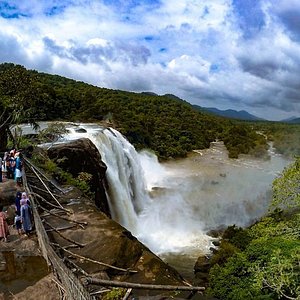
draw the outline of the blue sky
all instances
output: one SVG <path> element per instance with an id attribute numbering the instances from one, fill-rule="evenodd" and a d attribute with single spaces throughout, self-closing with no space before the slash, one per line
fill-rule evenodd
<path id="1" fill-rule="evenodd" d="M 277 120 L 293 116 L 300 117 L 300 0 L 141 0 L 18 0 L 0 1 L 0 62 L 11 62 L 23 65 L 27 68 L 64 76 L 103 87 L 139 92 L 144 91 L 155 92 L 159 94 L 172 93 L 194 104 L 222 109 L 246 110 L 258 116 L 272 120 Z"/>

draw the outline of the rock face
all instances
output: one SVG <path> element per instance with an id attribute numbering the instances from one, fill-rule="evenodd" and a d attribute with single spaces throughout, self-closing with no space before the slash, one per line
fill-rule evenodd
<path id="1" fill-rule="evenodd" d="M 38 297 L 34 298 L 27 294 L 26 297 L 16 297 L 16 293 L 21 293 L 26 287 L 34 285 L 41 279 L 48 274 L 50 271 L 38 248 L 39 246 L 36 236 L 32 234 L 29 238 L 24 235 L 19 236 L 17 230 L 11 226 L 9 227 L 10 234 L 8 237 L 8 243 L 0 242 L 0 299 L 43 299 Z M 51 290 L 56 291 L 55 285 L 53 285 Z M 13 210 L 14 212 L 14 207 L 9 207 Z M 44 293 L 46 294 L 46 289 L 44 289 Z M 58 297 L 50 299 L 59 299 Z M 40 289 L 38 293 L 42 293 Z M 43 298 L 47 300 L 51 298 Z"/>
<path id="2" fill-rule="evenodd" d="M 107 168 L 105 164 L 103 163 L 99 152 L 92 142 L 88 139 L 84 138 L 62 144 L 53 145 L 48 151 L 48 156 L 52 159 L 64 170 L 70 173 L 76 178 L 80 172 L 84 172 L 92 174 L 91 184 L 90 185 L 91 189 L 95 194 L 95 205 L 105 213 L 110 215 L 108 203 L 106 196 L 105 189 L 108 188 L 105 173 Z"/>
<path id="3" fill-rule="evenodd" d="M 17 191 L 21 191 L 23 190 L 19 187 L 17 185 L 15 181 L 11 179 L 10 180 L 4 179 L 4 180 L 0 185 L 0 203 L 5 206 L 8 206 L 14 203 Z"/>
<path id="4" fill-rule="evenodd" d="M 200 256 L 197 260 L 194 267 L 195 277 L 195 283 L 198 285 L 207 287 L 206 286 L 208 285 L 209 271 L 211 267 L 210 258 L 211 257 L 204 256 Z"/>

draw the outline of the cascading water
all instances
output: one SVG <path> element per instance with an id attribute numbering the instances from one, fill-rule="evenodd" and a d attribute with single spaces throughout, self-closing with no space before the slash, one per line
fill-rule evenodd
<path id="1" fill-rule="evenodd" d="M 76 139 L 82 137 L 89 138 L 97 148 L 101 155 L 103 161 L 107 166 L 106 176 L 109 184 L 109 188 L 107 192 L 110 210 L 112 218 L 129 230 L 136 236 L 138 232 L 137 225 L 138 215 L 143 209 L 145 201 L 147 198 L 145 183 L 143 179 L 144 178 L 137 153 L 132 145 L 117 131 L 111 128 L 101 128 L 98 126 L 88 124 L 80 126 L 88 132 L 81 134 L 72 127 L 68 128 L 70 132 L 64 139 Z"/>

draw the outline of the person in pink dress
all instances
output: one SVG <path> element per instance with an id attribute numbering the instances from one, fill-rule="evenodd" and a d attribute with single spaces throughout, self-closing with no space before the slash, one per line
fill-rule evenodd
<path id="1" fill-rule="evenodd" d="M 0 238 L 1 240 L 4 239 L 4 242 L 7 242 L 7 238 L 9 234 L 9 230 L 7 222 L 7 217 L 5 212 L 3 212 L 3 205 L 0 205 Z"/>

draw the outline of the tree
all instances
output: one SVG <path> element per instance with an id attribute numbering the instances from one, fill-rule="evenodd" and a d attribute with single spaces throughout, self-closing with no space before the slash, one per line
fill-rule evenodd
<path id="1" fill-rule="evenodd" d="M 0 118 L 0 150 L 5 150 L 7 144 L 7 140 L 9 132 L 9 128 L 11 124 L 18 124 L 22 122 L 28 122 L 34 125 L 37 115 L 37 108 L 34 102 L 38 94 L 36 89 L 34 77 L 23 67 L 19 65 L 7 64 L 2 64 L 0 67 L 0 107 L 1 111 Z"/>

